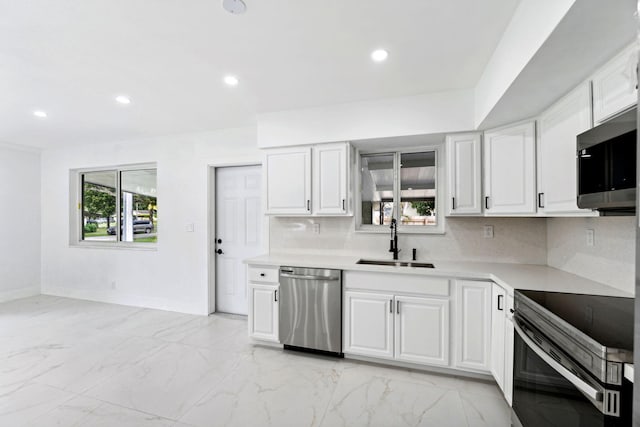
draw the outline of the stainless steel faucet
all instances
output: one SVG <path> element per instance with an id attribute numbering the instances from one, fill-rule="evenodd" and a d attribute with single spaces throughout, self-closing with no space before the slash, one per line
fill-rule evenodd
<path id="1" fill-rule="evenodd" d="M 390 230 L 391 228 L 391 234 L 390 247 L 389 252 L 393 252 L 393 258 L 394 260 L 398 260 L 398 254 L 401 250 L 398 247 L 397 224 L 396 218 L 392 218 L 391 223 Z"/>

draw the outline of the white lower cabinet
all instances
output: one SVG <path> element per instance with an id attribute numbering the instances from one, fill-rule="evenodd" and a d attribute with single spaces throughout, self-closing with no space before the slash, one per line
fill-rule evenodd
<path id="1" fill-rule="evenodd" d="M 395 296 L 396 313 L 395 322 L 395 359 L 416 363 L 449 366 L 449 300 L 402 296 Z"/>
<path id="2" fill-rule="evenodd" d="M 361 292 L 347 292 L 345 293 L 344 314 L 344 352 L 359 355 L 378 357 L 392 359 L 394 355 L 393 348 L 393 295 Z"/>
<path id="3" fill-rule="evenodd" d="M 344 353 L 433 365 L 449 366 L 449 301 L 445 299 L 430 298 L 354 291 L 345 291 L 344 329 Z"/>
<path id="4" fill-rule="evenodd" d="M 252 338 L 264 341 L 279 342 L 279 306 L 278 297 L 279 285 L 275 284 L 262 284 L 249 282 L 249 308 L 248 312 L 249 336 Z"/>
<path id="5" fill-rule="evenodd" d="M 513 296 L 508 295 L 506 291 L 501 287 L 494 283 L 492 287 L 492 316 L 491 321 L 492 325 L 491 348 L 491 372 L 498 385 L 503 392 L 508 403 L 511 404 L 512 395 L 513 369 L 513 337 L 514 329 L 512 321 L 512 316 L 510 311 L 513 307 Z"/>
<path id="6" fill-rule="evenodd" d="M 456 346 L 455 366 L 461 368 L 489 372 L 490 368 L 491 346 L 491 306 L 492 282 L 459 280 L 455 282 L 456 295 L 455 299 L 456 303 L 454 334 Z"/>

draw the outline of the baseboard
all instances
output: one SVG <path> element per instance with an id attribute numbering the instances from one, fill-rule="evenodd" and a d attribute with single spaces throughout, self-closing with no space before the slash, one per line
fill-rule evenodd
<path id="1" fill-rule="evenodd" d="M 64 297 L 99 302 L 145 308 L 164 310 L 188 314 L 203 315 L 208 315 L 206 304 L 199 310 L 192 305 L 182 301 L 169 299 L 128 294 L 115 291 L 103 291 L 46 286 L 43 286 L 41 293 L 45 295 Z"/>
<path id="2" fill-rule="evenodd" d="M 41 294 L 40 287 L 29 287 L 27 288 L 14 289 L 5 291 L 0 291 L 0 302 L 4 302 L 34 296 Z"/>

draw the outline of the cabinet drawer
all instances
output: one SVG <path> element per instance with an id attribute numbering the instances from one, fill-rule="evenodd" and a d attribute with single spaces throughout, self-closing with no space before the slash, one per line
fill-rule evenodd
<path id="1" fill-rule="evenodd" d="M 255 282 L 274 283 L 279 283 L 279 267 L 252 266 L 248 266 L 248 275 L 249 281 Z"/>

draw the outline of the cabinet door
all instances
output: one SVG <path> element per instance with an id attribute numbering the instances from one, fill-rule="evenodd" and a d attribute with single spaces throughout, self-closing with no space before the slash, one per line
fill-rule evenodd
<path id="1" fill-rule="evenodd" d="M 275 342 L 279 342 L 279 315 L 278 292 L 278 286 L 249 283 L 249 308 L 248 312 L 249 336 L 256 339 Z"/>
<path id="2" fill-rule="evenodd" d="M 456 281 L 456 292 L 455 336 L 456 344 L 456 366 L 464 368 L 490 372 L 491 317 L 491 305 L 492 283 L 488 282 L 468 281 Z"/>
<path id="3" fill-rule="evenodd" d="M 535 122 L 521 124 L 485 132 L 484 149 L 485 196 L 485 215 L 526 214 L 536 214 L 535 193 Z"/>
<path id="4" fill-rule="evenodd" d="M 601 68 L 592 78 L 593 90 L 593 111 L 595 124 L 599 124 L 619 112 L 637 103 L 637 78 L 636 69 L 638 57 L 636 43 L 625 49 Z"/>
<path id="5" fill-rule="evenodd" d="M 448 300 L 433 299 L 401 296 L 395 296 L 395 303 L 396 320 L 395 325 L 395 359 L 417 363 L 448 366 L 449 362 L 448 352 L 449 346 L 449 319 Z"/>
<path id="6" fill-rule="evenodd" d="M 540 116 L 538 131 L 538 189 L 537 202 L 539 212 L 550 214 L 555 213 L 576 213 L 588 215 L 594 215 L 590 210 L 579 210 L 576 203 L 577 197 L 576 168 L 576 136 L 591 127 L 590 99 L 590 91 L 588 83 L 584 83 L 551 107 Z"/>
<path id="7" fill-rule="evenodd" d="M 324 144 L 313 147 L 313 198 L 312 203 L 313 209 L 313 213 L 319 215 L 327 215 L 346 214 L 348 211 L 348 201 L 347 197 L 348 187 L 348 143 L 340 143 L 338 144 Z"/>
<path id="8" fill-rule="evenodd" d="M 447 149 L 448 187 L 447 209 L 448 215 L 467 215 L 478 214 L 482 213 L 481 196 L 481 135 L 477 133 L 466 133 L 447 136 Z"/>
<path id="9" fill-rule="evenodd" d="M 393 295 L 358 292 L 352 292 L 346 291 L 345 296 L 344 325 L 344 353 L 392 359 L 394 355 L 393 350 Z"/>
<path id="10" fill-rule="evenodd" d="M 266 214 L 296 215 L 311 215 L 311 147 L 295 147 L 293 148 L 267 150 L 265 154 L 265 163 Z"/>
<path id="11" fill-rule="evenodd" d="M 512 405 L 513 387 L 513 370 L 514 338 L 514 327 L 512 319 L 507 319 L 505 325 L 505 361 L 504 386 L 503 390 L 506 400 L 510 406 Z"/>
<path id="12" fill-rule="evenodd" d="M 506 317 L 505 313 L 506 299 L 506 292 L 498 285 L 492 283 L 492 296 L 491 341 L 491 372 L 500 388 L 504 391 L 505 383 L 505 337 Z"/>

